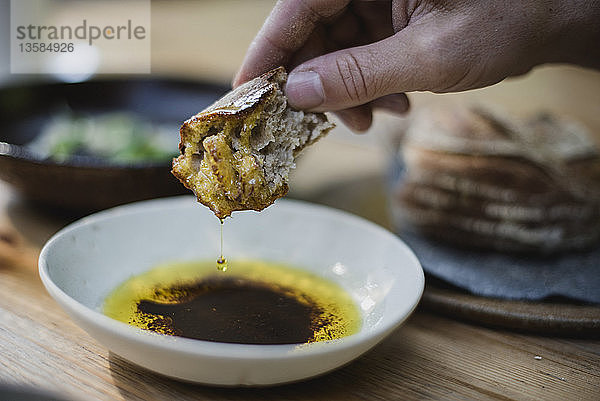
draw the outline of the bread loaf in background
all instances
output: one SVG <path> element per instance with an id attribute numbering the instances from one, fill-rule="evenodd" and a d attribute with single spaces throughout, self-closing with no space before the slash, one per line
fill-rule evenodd
<path id="1" fill-rule="evenodd" d="M 600 153 L 584 128 L 574 122 L 548 114 L 540 114 L 524 121 L 486 108 L 457 106 L 452 108 L 441 108 L 421 110 L 413 116 L 405 134 L 401 148 L 405 171 L 400 184 L 394 190 L 395 218 L 400 230 L 415 230 L 429 237 L 460 246 L 514 252 L 550 253 L 600 246 Z"/>

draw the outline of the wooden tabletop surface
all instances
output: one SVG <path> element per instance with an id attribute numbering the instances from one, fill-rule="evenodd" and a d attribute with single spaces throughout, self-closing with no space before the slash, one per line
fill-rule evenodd
<path id="1" fill-rule="evenodd" d="M 349 365 L 324 376 L 304 382 L 270 388 L 215 388 L 178 382 L 141 369 L 111 353 L 73 323 L 44 290 L 37 273 L 37 256 L 43 243 L 70 220 L 33 208 L 6 184 L 0 182 L 0 387 L 7 385 L 25 386 L 73 400 L 264 400 L 440 399 L 559 400 L 600 400 L 600 341 L 593 339 L 559 338 L 525 334 L 472 325 L 421 309 L 380 345 Z M 272 5 L 272 1 L 224 1 L 178 2 L 153 2 L 153 72 L 221 81 L 228 80 L 236 69 L 248 44 Z M 460 95 L 417 94 L 411 98 L 415 107 L 432 102 L 458 100 L 495 102 L 517 112 L 545 109 L 560 111 L 581 119 L 592 129 L 600 133 L 600 73 L 570 67 L 544 67 L 524 78 L 514 79 L 491 88 Z M 301 197 L 307 197 L 327 181 L 348 175 L 352 165 L 356 174 L 382 173 L 384 153 L 377 145 L 377 132 L 355 138 L 342 128 L 328 140 L 308 152 L 295 175 L 292 186 Z M 215 35 L 225 22 L 233 27 L 230 35 Z M 379 118 L 373 132 L 395 123 Z M 332 150 L 342 142 L 345 150 L 332 159 Z M 184 64 L 180 61 L 183 50 L 189 57 Z"/>
<path id="2" fill-rule="evenodd" d="M 264 400 L 437 399 L 597 400 L 600 393 L 600 341 L 546 337 L 523 334 L 472 325 L 419 309 L 407 322 L 382 343 L 349 365 L 324 376 L 304 382 L 264 389 L 224 389 L 181 383 L 144 370 L 113 354 L 73 323 L 44 290 L 37 273 L 37 255 L 43 241 L 68 221 L 36 209 L 26 203 L 5 184 L 0 183 L 0 384 L 22 385 L 53 393 L 72 400 Z"/>

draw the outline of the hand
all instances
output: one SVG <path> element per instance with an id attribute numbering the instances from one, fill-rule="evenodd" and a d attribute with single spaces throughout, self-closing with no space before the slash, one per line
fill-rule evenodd
<path id="1" fill-rule="evenodd" d="M 251 45 L 234 82 L 236 86 L 278 65 L 284 65 L 290 71 L 286 91 L 290 103 L 294 108 L 316 111 L 335 111 L 346 124 L 358 131 L 366 130 L 371 124 L 373 108 L 382 108 L 401 113 L 408 109 L 408 99 L 404 93 L 414 91 L 452 92 L 478 88 L 496 83 L 509 76 L 523 74 L 538 64 L 550 62 L 568 62 L 600 68 L 600 2 L 583 0 L 413 0 L 374 1 L 326 0 L 280 0 Z"/>

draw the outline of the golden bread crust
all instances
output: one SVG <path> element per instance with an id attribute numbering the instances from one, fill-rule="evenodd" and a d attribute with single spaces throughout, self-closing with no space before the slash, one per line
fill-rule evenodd
<path id="1" fill-rule="evenodd" d="M 228 217 L 235 210 L 262 210 L 288 192 L 287 175 L 298 152 L 328 132 L 333 126 L 322 113 L 308 113 L 290 110 L 282 88 L 286 79 L 285 69 L 278 67 L 233 90 L 204 110 L 184 122 L 180 129 L 181 141 L 179 147 L 182 155 L 173 160 L 172 174 L 196 194 L 198 201 L 210 208 L 218 218 Z"/>

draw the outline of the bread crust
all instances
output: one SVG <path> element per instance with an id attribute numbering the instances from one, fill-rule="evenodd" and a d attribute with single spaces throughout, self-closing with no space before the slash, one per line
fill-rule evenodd
<path id="1" fill-rule="evenodd" d="M 220 218 L 228 217 L 235 210 L 253 210 L 260 211 L 288 192 L 288 172 L 293 166 L 294 157 L 305 147 L 313 143 L 328 132 L 333 126 L 322 113 L 307 113 L 291 110 L 283 93 L 283 86 L 287 77 L 283 67 L 278 67 L 236 88 L 199 113 L 185 121 L 180 129 L 181 140 L 179 148 L 182 155 L 173 160 L 172 173 L 189 189 L 195 193 L 199 202 L 207 206 Z"/>
<path id="2" fill-rule="evenodd" d="M 242 119 L 264 101 L 266 97 L 273 94 L 278 88 L 277 81 L 283 79 L 286 70 L 282 67 L 278 67 L 256 78 L 241 85 L 237 88 L 229 92 L 202 111 L 193 116 L 184 122 L 182 129 L 186 129 L 192 124 L 199 121 L 207 122 L 216 119 Z"/>

